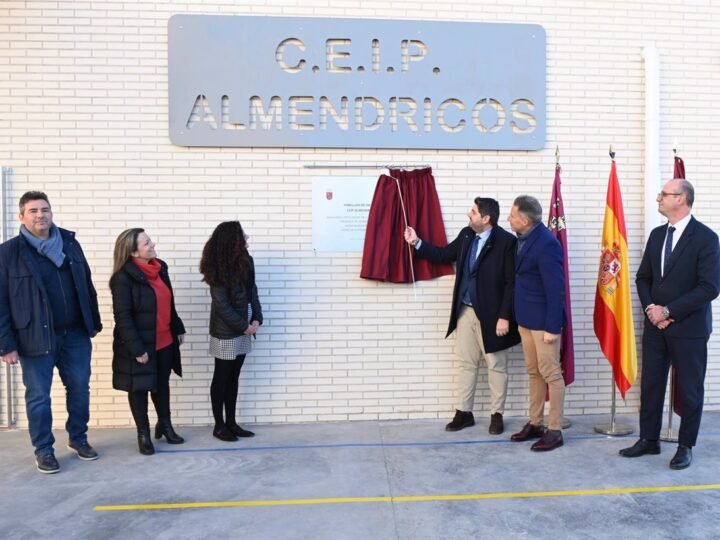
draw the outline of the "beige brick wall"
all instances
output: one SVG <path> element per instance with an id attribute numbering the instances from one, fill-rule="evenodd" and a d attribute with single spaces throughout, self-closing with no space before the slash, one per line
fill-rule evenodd
<path id="1" fill-rule="evenodd" d="M 241 377 L 240 416 L 245 422 L 272 422 L 447 417 L 453 409 L 454 339 L 444 340 L 453 277 L 418 284 L 416 300 L 411 287 L 359 280 L 360 254 L 314 254 L 311 240 L 311 180 L 319 175 L 378 177 L 379 169 L 316 171 L 302 166 L 315 163 L 432 163 L 449 238 L 465 224 L 468 202 L 479 193 L 500 199 L 504 215 L 516 194 L 531 193 L 546 205 L 550 198 L 556 143 L 560 147 L 569 236 L 577 379 L 567 393 L 567 415 L 609 412 L 610 371 L 591 329 L 600 236 L 609 167 L 608 144 L 614 144 L 625 203 L 633 275 L 640 260 L 643 245 L 644 103 L 644 45 L 657 46 L 661 65 L 660 169 L 664 178 L 672 173 L 672 140 L 677 139 L 698 196 L 695 215 L 718 230 L 720 219 L 711 209 L 720 203 L 718 182 L 720 123 L 720 32 L 720 3 L 670 0 L 619 2 L 545 0 L 431 1 L 167 1 L 4 1 L 0 2 L 0 164 L 14 170 L 8 190 L 12 232 L 17 230 L 16 200 L 26 189 L 42 189 L 51 196 L 57 224 L 77 231 L 94 272 L 105 329 L 94 341 L 91 412 L 92 426 L 127 426 L 131 421 L 125 394 L 111 389 L 111 307 L 108 286 L 114 237 L 127 226 L 143 226 L 158 243 L 158 252 L 170 265 L 179 310 L 189 332 L 184 351 L 185 378 L 172 380 L 172 407 L 177 424 L 210 424 L 208 391 L 213 363 L 207 352 L 208 295 L 196 269 L 202 246 L 218 221 L 239 218 L 251 236 L 266 323 Z M 201 13 L 539 23 L 547 29 L 547 148 L 538 152 L 469 151 L 186 148 L 173 146 L 168 139 L 167 96 L 167 20 L 174 13 Z M 515 349 L 510 364 L 509 415 L 524 416 L 528 394 L 520 349 Z M 708 408 L 720 409 L 720 345 L 711 338 L 706 400 Z M 57 380 L 53 392 L 58 427 L 65 421 L 62 385 Z M 25 426 L 19 368 L 14 369 L 18 425 Z M 618 410 L 633 417 L 638 405 L 638 383 Z M 5 367 L 0 372 L 0 421 L 7 422 Z M 488 388 L 482 375 L 475 411 L 485 415 Z M 641 314 L 635 301 L 638 337 Z"/>

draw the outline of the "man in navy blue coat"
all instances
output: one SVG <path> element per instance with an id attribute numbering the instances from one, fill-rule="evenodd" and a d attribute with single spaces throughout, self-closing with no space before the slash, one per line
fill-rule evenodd
<path id="1" fill-rule="evenodd" d="M 555 236 L 542 224 L 542 208 L 537 199 L 528 195 L 522 195 L 515 199 L 508 220 L 512 229 L 518 235 L 514 305 L 514 312 L 519 328 L 529 380 L 529 421 L 521 431 L 511 436 L 511 441 L 520 442 L 540 438 L 530 448 L 534 451 L 549 451 L 563 445 L 562 426 L 565 387 L 560 360 L 560 335 L 566 320 L 564 304 L 565 286 L 562 248 Z M 545 394 L 549 392 L 549 417 L 547 430 L 543 426 Z"/>
<path id="2" fill-rule="evenodd" d="M 704 394 L 704 381 L 707 364 L 707 343 L 712 330 L 711 302 L 717 297 L 720 290 L 720 247 L 717 234 L 691 216 L 695 188 L 686 179 L 674 179 L 667 182 L 657 197 L 659 212 L 668 219 L 668 223 L 654 229 L 649 236 L 644 254 L 636 276 L 638 294 L 646 315 L 643 338 L 643 358 L 641 388 L 640 438 L 633 446 L 620 450 L 620 456 L 631 457 L 660 453 L 659 439 L 667 378 L 670 365 L 675 366 L 681 399 L 681 418 L 677 452 L 669 464 L 672 469 L 688 468 L 692 460 L 692 448 L 696 443 L 701 419 Z"/>
<path id="3" fill-rule="evenodd" d="M 449 431 L 456 431 L 474 425 L 473 407 L 479 366 L 482 359 L 487 363 L 491 413 L 489 434 L 501 434 L 504 429 L 503 416 L 507 390 L 507 365 L 508 349 L 521 341 L 512 314 L 515 249 L 516 240 L 511 234 L 498 226 L 499 204 L 495 199 L 477 197 L 468 212 L 469 223 L 450 244 L 441 248 L 420 240 L 412 227 L 405 230 L 405 240 L 415 247 L 418 256 L 436 263 L 456 263 L 456 277 L 447 336 L 456 331 L 456 352 L 459 358 L 458 385 L 455 417 L 445 428 Z"/>
<path id="4" fill-rule="evenodd" d="M 21 363 L 30 436 L 34 448 L 38 472 L 50 474 L 60 471 L 53 447 L 55 441 L 52 430 L 51 386 L 56 366 L 66 390 L 68 446 L 81 460 L 90 461 L 98 459 L 98 453 L 88 444 L 87 434 L 89 415 L 89 389 L 91 349 L 91 339 L 102 329 L 96 292 L 91 280 L 91 272 L 83 252 L 73 232 L 54 226 L 52 209 L 46 193 L 26 192 L 19 200 L 20 235 L 0 245 L 0 355 L 6 364 Z"/>

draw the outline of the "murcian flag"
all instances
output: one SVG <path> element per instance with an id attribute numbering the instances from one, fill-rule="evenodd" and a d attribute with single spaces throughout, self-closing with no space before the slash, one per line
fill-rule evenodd
<path id="1" fill-rule="evenodd" d="M 671 391 L 673 394 L 673 409 L 674 413 L 680 416 L 682 412 L 682 397 L 677 380 L 677 376 L 675 367 L 673 364 L 672 371 L 672 375 L 671 379 L 672 383 Z M 686 178 L 685 173 L 684 161 L 676 155 L 674 158 L 674 165 L 673 178 L 679 178 L 684 179 Z"/>
<path id="2" fill-rule="evenodd" d="M 678 178 L 685 179 L 685 169 L 683 159 L 677 156 L 674 156 L 674 171 L 673 178 Z"/>
<path id="3" fill-rule="evenodd" d="M 623 398 L 636 379 L 637 371 L 637 357 L 631 301 L 631 288 L 626 230 L 622 200 L 615 162 L 613 159 L 608 186 L 604 222 L 602 236 L 602 243 L 594 311 L 594 330 L 602 350 L 612 367 L 615 383 Z"/>
<path id="4" fill-rule="evenodd" d="M 571 310 L 569 273 L 568 268 L 568 248 L 566 222 L 563 201 L 561 191 L 560 165 L 556 164 L 548 222 L 548 228 L 558 240 L 562 248 L 565 284 L 565 308 L 567 321 L 562 330 L 560 350 L 560 358 L 564 381 L 566 386 L 575 381 L 573 332 Z"/>

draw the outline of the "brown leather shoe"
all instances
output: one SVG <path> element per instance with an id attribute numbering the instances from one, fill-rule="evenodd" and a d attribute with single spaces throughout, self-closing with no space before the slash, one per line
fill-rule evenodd
<path id="1" fill-rule="evenodd" d="M 544 433 L 544 426 L 540 425 L 534 425 L 528 422 L 523 428 L 520 432 L 516 433 L 511 436 L 511 441 L 518 442 L 523 442 L 528 440 L 542 437 Z"/>
<path id="2" fill-rule="evenodd" d="M 531 446 L 531 451 L 550 451 L 563 445 L 563 441 L 562 432 L 559 430 L 553 430 L 547 429 L 541 439 Z"/>
<path id="3" fill-rule="evenodd" d="M 500 413 L 492 413 L 490 423 L 488 431 L 490 434 L 497 435 L 503 433 L 504 429 L 503 415 Z"/>

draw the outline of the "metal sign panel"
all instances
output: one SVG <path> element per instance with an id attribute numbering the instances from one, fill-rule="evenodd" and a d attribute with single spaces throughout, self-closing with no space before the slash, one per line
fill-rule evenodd
<path id="1" fill-rule="evenodd" d="M 439 22 L 433 21 L 177 15 L 169 19 L 169 116 L 171 141 L 180 146 L 409 148 L 537 150 L 544 146 L 546 131 L 546 36 L 540 25 Z"/>

